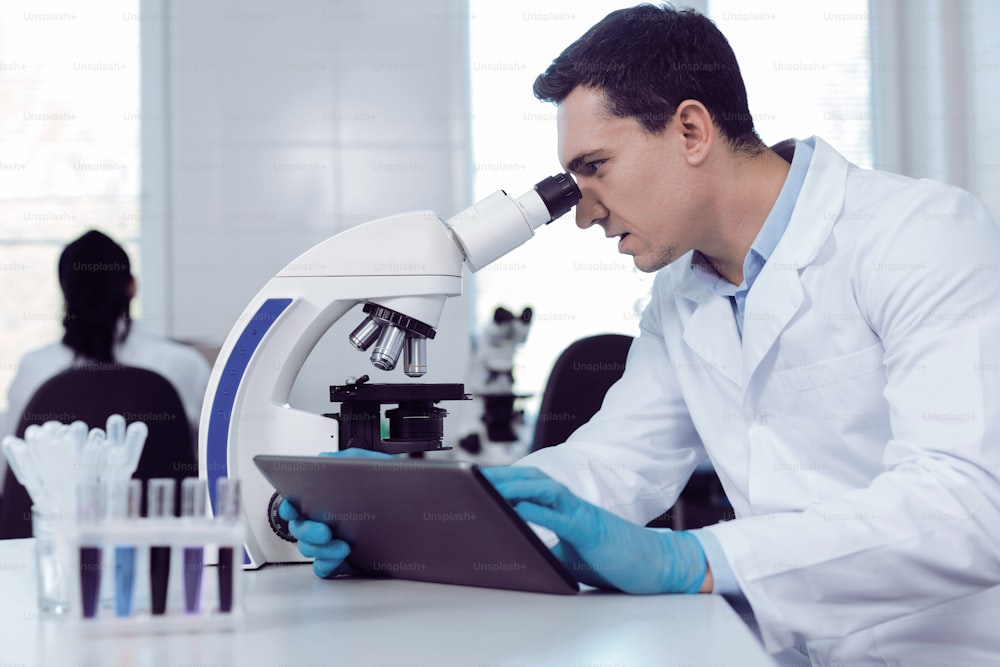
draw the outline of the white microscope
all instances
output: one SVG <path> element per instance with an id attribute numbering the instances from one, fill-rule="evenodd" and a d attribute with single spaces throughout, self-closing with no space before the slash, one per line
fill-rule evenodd
<path id="1" fill-rule="evenodd" d="M 517 400 L 530 396 L 515 394 L 515 357 L 518 349 L 526 340 L 532 323 L 533 309 L 527 306 L 518 314 L 498 305 L 489 322 L 482 328 L 477 339 L 468 374 L 467 385 L 473 395 L 474 409 L 460 411 L 465 416 L 460 432 L 465 436 L 458 439 L 459 457 L 472 459 L 482 465 L 507 465 L 527 453 L 523 435 L 523 412 L 516 407 Z"/>
<path id="2" fill-rule="evenodd" d="M 256 468 L 252 458 L 259 454 L 313 453 L 356 447 L 395 454 L 441 450 L 444 410 L 433 407 L 437 401 L 467 398 L 461 384 L 368 384 L 366 375 L 351 384 L 330 387 L 331 402 L 340 403 L 340 413 L 319 415 L 290 407 L 288 400 L 294 382 L 311 350 L 332 325 L 360 304 L 366 317 L 349 336 L 352 346 L 370 353 L 371 363 L 380 370 L 393 370 L 402 355 L 404 374 L 417 378 L 427 370 L 426 341 L 434 338 L 446 298 L 461 294 L 463 263 L 475 272 L 529 240 L 536 229 L 568 212 L 580 199 L 580 191 L 568 173 L 546 178 L 516 200 L 500 190 L 445 221 L 430 211 L 410 212 L 374 220 L 335 235 L 300 255 L 266 284 L 245 309 L 220 350 L 207 389 L 199 430 L 199 474 L 208 481 L 212 511 L 216 511 L 215 482 L 221 476 L 241 479 L 241 505 L 247 524 L 244 564 L 254 569 L 270 562 L 304 561 L 276 514 L 279 498 Z M 382 437 L 382 403 L 399 405 L 388 412 L 389 438 Z"/>

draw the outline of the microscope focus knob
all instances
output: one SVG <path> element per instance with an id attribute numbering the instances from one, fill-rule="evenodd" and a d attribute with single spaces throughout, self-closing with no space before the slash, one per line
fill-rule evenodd
<path id="1" fill-rule="evenodd" d="M 287 521 L 281 518 L 277 510 L 285 498 L 276 491 L 271 497 L 268 503 L 267 514 L 269 526 L 276 535 L 283 540 L 290 542 L 297 542 L 297 540 L 291 533 Z"/>

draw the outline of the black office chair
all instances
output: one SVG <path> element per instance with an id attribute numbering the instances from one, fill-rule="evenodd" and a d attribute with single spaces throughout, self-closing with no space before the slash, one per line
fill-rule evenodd
<path id="1" fill-rule="evenodd" d="M 536 422 L 531 450 L 535 451 L 562 443 L 580 426 L 588 421 L 600 408 L 607 390 L 620 378 L 624 370 L 626 356 L 633 340 L 631 336 L 620 334 L 600 334 L 579 339 L 568 346 L 557 359 L 550 373 L 542 397 Z"/>
<path id="2" fill-rule="evenodd" d="M 633 339 L 629 336 L 620 334 L 599 334 L 577 340 L 564 350 L 554 364 L 541 399 L 531 451 L 537 450 L 562 443 L 580 426 L 588 421 L 600 408 L 607 390 L 622 376 L 627 355 Z M 731 510 L 717 475 L 711 468 L 699 468 L 692 475 L 674 506 L 647 525 L 655 527 L 668 527 L 676 529 L 691 529 L 713 524 L 731 517 Z"/>
<path id="3" fill-rule="evenodd" d="M 42 385 L 29 401 L 21 417 L 16 435 L 23 438 L 27 426 L 54 418 L 64 423 L 81 420 L 91 428 L 104 428 L 110 414 L 121 414 L 127 422 L 142 421 L 147 424 L 149 431 L 137 468 L 132 477 L 137 479 L 166 478 L 181 479 L 198 474 L 191 431 L 181 399 L 173 385 L 164 377 L 150 370 L 113 364 L 101 364 L 70 369 L 51 378 Z M 32 537 L 31 498 L 8 467 L 0 507 L 0 539 Z M 175 512 L 179 510 L 180 494 L 175 492 Z M 146 513 L 146 493 L 143 489 L 142 514 Z"/>

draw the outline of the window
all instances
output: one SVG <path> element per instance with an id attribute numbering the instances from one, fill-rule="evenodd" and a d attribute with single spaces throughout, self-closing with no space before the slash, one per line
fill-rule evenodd
<path id="1" fill-rule="evenodd" d="M 0 411 L 6 410 L 7 389 L 24 352 L 61 336 L 62 300 L 55 269 L 62 246 L 88 229 L 96 227 L 120 241 L 129 253 L 137 279 L 140 271 L 138 246 L 139 218 L 139 2 L 134 0 L 95 3 L 53 2 L 38 3 L 24 0 L 0 4 L 0 124 L 0 330 Z"/>
<path id="2" fill-rule="evenodd" d="M 709 0 L 709 15 L 725 35 L 737 56 L 748 93 L 749 107 L 759 135 L 769 145 L 791 137 L 803 139 L 813 135 L 821 137 L 858 166 L 872 167 L 872 110 L 870 88 L 868 0 L 842 0 L 836 3 L 797 2 L 790 0 L 764 0 L 750 4 L 736 0 Z"/>
<path id="3" fill-rule="evenodd" d="M 564 4 L 565 10 L 552 11 L 536 2 L 520 0 L 498 3 L 487 0 L 470 0 L 470 50 L 472 81 L 473 147 L 475 175 L 474 198 L 478 200 L 501 188 L 516 197 L 546 176 L 561 172 L 556 152 L 555 107 L 535 100 L 531 84 L 559 52 L 618 5 L 600 2 Z M 534 395 L 523 405 L 529 413 L 535 412 L 551 366 L 560 352 L 578 337 L 603 332 L 638 334 L 638 319 L 653 278 L 634 269 L 630 258 L 617 255 L 615 240 L 605 239 L 600 229 L 578 230 L 572 213 L 538 230 L 534 239 L 475 274 L 476 315 L 481 326 L 490 319 L 496 306 L 503 305 L 518 314 L 527 305 L 534 309 L 533 324 L 527 340 L 515 358 L 516 391 Z"/>
<path id="4" fill-rule="evenodd" d="M 867 1 L 852 0 L 836 3 L 836 11 L 789 0 L 763 0 L 750 6 L 737 0 L 710 0 L 709 13 L 730 40 L 741 64 L 759 134 L 769 144 L 788 137 L 821 136 L 862 167 L 872 165 L 869 86 Z M 545 176 L 561 171 L 556 156 L 555 108 L 533 99 L 531 84 L 559 52 L 621 3 L 575 2 L 555 11 L 536 2 L 470 0 L 470 45 L 475 176 L 474 196 L 477 200 L 500 188 L 517 194 Z M 529 413 L 535 411 L 551 365 L 560 352 L 573 340 L 593 333 L 616 332 L 637 335 L 639 314 L 646 303 L 653 276 L 635 271 L 630 258 L 618 255 L 614 240 L 605 239 L 599 229 L 578 230 L 570 215 L 537 231 L 535 239 L 476 274 L 476 311 L 480 323 L 486 322 L 498 304 L 517 311 L 530 304 L 535 310 L 534 326 L 516 358 L 517 391 L 534 395 L 525 406 Z"/>

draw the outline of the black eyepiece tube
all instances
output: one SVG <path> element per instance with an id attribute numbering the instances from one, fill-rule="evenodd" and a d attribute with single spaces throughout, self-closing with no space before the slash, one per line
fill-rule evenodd
<path id="1" fill-rule="evenodd" d="M 568 173 L 564 173 L 548 177 L 536 184 L 534 188 L 552 216 L 550 221 L 558 218 L 570 210 L 580 199 L 582 195 L 577 185 Z"/>

